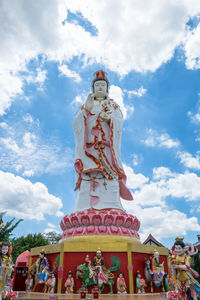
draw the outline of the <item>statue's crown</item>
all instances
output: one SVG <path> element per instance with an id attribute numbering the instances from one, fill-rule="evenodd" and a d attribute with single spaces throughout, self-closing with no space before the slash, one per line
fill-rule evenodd
<path id="1" fill-rule="evenodd" d="M 178 242 L 181 242 L 185 239 L 182 237 L 177 237 L 175 240 Z"/>
<path id="2" fill-rule="evenodd" d="M 106 81 L 107 85 L 107 91 L 108 93 L 109 82 L 107 77 L 107 73 L 102 70 L 100 70 L 96 71 L 93 75 L 94 76 L 93 79 L 92 83 L 91 87 L 92 85 L 92 89 L 94 92 L 94 83 L 97 81 L 102 80 Z"/>
<path id="3" fill-rule="evenodd" d="M 106 80 L 107 82 L 107 73 L 102 70 L 99 70 L 97 71 L 93 74 L 94 78 L 93 80 L 97 81 L 98 80 Z"/>

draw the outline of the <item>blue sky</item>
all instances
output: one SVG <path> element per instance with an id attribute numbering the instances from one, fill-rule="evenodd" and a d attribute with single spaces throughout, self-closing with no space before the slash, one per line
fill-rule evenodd
<path id="1" fill-rule="evenodd" d="M 132 192 L 135 200 L 131 203 L 123 202 L 124 208 L 141 220 L 141 241 L 150 233 L 168 247 L 172 245 L 174 238 L 179 235 L 184 236 L 187 242 L 195 242 L 200 231 L 200 130 L 200 1 L 147 1 L 91 1 L 57 1 L 53 0 L 36 2 L 32 0 L 1 1 L 2 17 L 0 59 L 0 205 L 2 211 L 8 211 L 5 220 L 15 217 L 24 219 L 14 233 L 19 236 L 37 232 L 60 231 L 59 224 L 63 215 L 73 213 L 77 194 L 73 191 L 75 176 L 73 167 L 74 161 L 74 137 L 72 127 L 74 115 L 89 93 L 94 71 L 101 69 L 107 71 L 110 84 L 110 95 L 120 106 L 124 116 L 121 156 L 128 179 L 128 185 Z"/>

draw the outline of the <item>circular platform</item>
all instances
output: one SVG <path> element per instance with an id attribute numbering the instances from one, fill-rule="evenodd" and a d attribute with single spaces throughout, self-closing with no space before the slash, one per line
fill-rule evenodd
<path id="1" fill-rule="evenodd" d="M 83 211 L 64 216 L 61 221 L 60 226 L 63 231 L 62 239 L 65 239 L 69 237 L 77 236 L 90 235 L 115 235 L 122 236 L 133 237 L 137 239 L 140 239 L 138 232 L 140 226 L 140 222 L 136 217 L 121 210 L 113 209 L 105 209 L 99 210 L 91 208 Z"/>

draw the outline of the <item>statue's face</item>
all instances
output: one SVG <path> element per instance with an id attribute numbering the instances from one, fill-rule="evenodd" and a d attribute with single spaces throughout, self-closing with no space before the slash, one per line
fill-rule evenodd
<path id="1" fill-rule="evenodd" d="M 155 258 L 159 258 L 159 253 L 158 252 L 154 252 L 154 256 Z"/>
<path id="2" fill-rule="evenodd" d="M 2 254 L 5 255 L 8 253 L 8 246 L 2 246 Z"/>
<path id="3" fill-rule="evenodd" d="M 175 245 L 175 252 L 179 255 L 183 254 L 185 252 L 184 247 L 183 249 L 181 245 Z"/>
<path id="4" fill-rule="evenodd" d="M 101 256 L 101 251 L 97 251 L 96 254 L 96 255 L 99 259 Z"/>
<path id="5" fill-rule="evenodd" d="M 39 254 L 40 258 L 44 258 L 44 254 L 41 253 Z"/>
<path id="6" fill-rule="evenodd" d="M 98 99 L 98 97 L 101 98 L 105 98 L 107 95 L 107 82 L 103 80 L 98 80 L 100 81 L 96 81 L 94 84 L 94 94 Z"/>

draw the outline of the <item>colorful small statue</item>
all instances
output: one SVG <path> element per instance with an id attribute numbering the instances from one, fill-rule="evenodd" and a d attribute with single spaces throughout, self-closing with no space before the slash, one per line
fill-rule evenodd
<path id="1" fill-rule="evenodd" d="M 138 294 L 145 293 L 145 289 L 146 285 L 145 281 L 142 277 L 141 279 L 141 275 L 140 271 L 137 271 L 136 276 L 136 291 Z"/>
<path id="2" fill-rule="evenodd" d="M 171 255 L 170 264 L 172 269 L 172 273 L 174 277 L 174 281 L 176 290 L 180 295 L 182 300 L 186 300 L 190 298 L 189 297 L 188 295 L 192 296 L 194 300 L 197 300 L 200 295 L 200 286 L 199 282 L 194 278 L 199 278 L 199 275 L 196 271 L 192 269 L 190 265 L 191 263 L 191 256 L 189 255 L 194 255 L 199 251 L 191 244 L 186 244 L 183 242 L 183 238 L 176 238 L 176 243 L 175 241 L 174 245 L 171 250 Z"/>
<path id="3" fill-rule="evenodd" d="M 152 260 L 152 265 L 153 279 L 154 285 L 158 287 L 161 286 L 163 287 L 163 291 L 164 291 L 163 282 L 163 278 L 165 273 L 164 270 L 164 262 L 160 263 L 159 260 L 159 254 L 157 250 L 154 250 L 154 254 Z"/>
<path id="4" fill-rule="evenodd" d="M 68 273 L 68 276 L 65 282 L 65 289 L 66 287 L 65 293 L 68 294 L 72 294 L 73 292 L 74 284 L 74 280 L 72 276 L 72 272 L 70 270 Z"/>
<path id="5" fill-rule="evenodd" d="M 110 294 L 113 294 L 114 274 L 110 271 L 114 272 L 119 270 L 120 268 L 121 263 L 120 259 L 114 256 L 111 256 L 111 261 L 112 267 L 108 268 L 107 269 L 102 254 L 102 253 L 100 249 L 98 249 L 94 258 L 93 261 L 90 260 L 89 255 L 86 256 L 85 261 L 83 264 L 77 266 L 77 275 L 82 281 L 82 285 L 80 286 L 87 288 L 92 285 L 94 285 L 98 287 L 101 292 L 104 290 L 104 286 L 106 285 L 108 286 L 110 290 Z"/>
<path id="6" fill-rule="evenodd" d="M 94 281 L 100 289 L 105 285 L 103 284 L 107 284 L 109 283 L 109 279 L 113 280 L 114 278 L 114 276 L 106 267 L 104 259 L 102 255 L 102 252 L 99 248 L 96 252 L 96 255 L 91 263 L 91 267 L 92 271 L 94 271 L 93 275 L 94 277 Z M 112 291 L 111 292 L 112 294 Z"/>
<path id="7" fill-rule="evenodd" d="M 31 271 L 30 276 L 30 278 L 27 278 L 25 282 L 26 286 L 26 291 L 28 292 L 32 291 L 34 284 L 34 279 L 35 277 L 33 273 Z"/>
<path id="8" fill-rule="evenodd" d="M 48 280 L 50 271 L 49 267 L 49 263 L 46 257 L 45 256 L 45 252 L 43 251 L 41 251 L 39 257 L 36 262 L 36 272 L 35 281 L 35 285 L 33 289 L 34 292 L 38 284 L 44 283 L 46 287 L 46 284 Z"/>
<path id="9" fill-rule="evenodd" d="M 118 275 L 117 282 L 117 293 L 120 294 L 124 294 L 128 293 L 126 291 L 126 283 L 122 272 L 121 271 Z"/>
<path id="10" fill-rule="evenodd" d="M 11 276 L 12 268 L 12 260 L 11 255 L 12 247 L 10 242 L 1 242 L 0 245 L 0 293 L 2 293 L 6 288 L 8 284 L 8 280 Z M 9 289 L 10 291 L 10 286 Z"/>
<path id="11" fill-rule="evenodd" d="M 47 281 L 48 293 L 53 293 L 55 292 L 56 280 L 55 275 L 52 271 L 52 274 L 50 275 L 48 280 Z"/>

